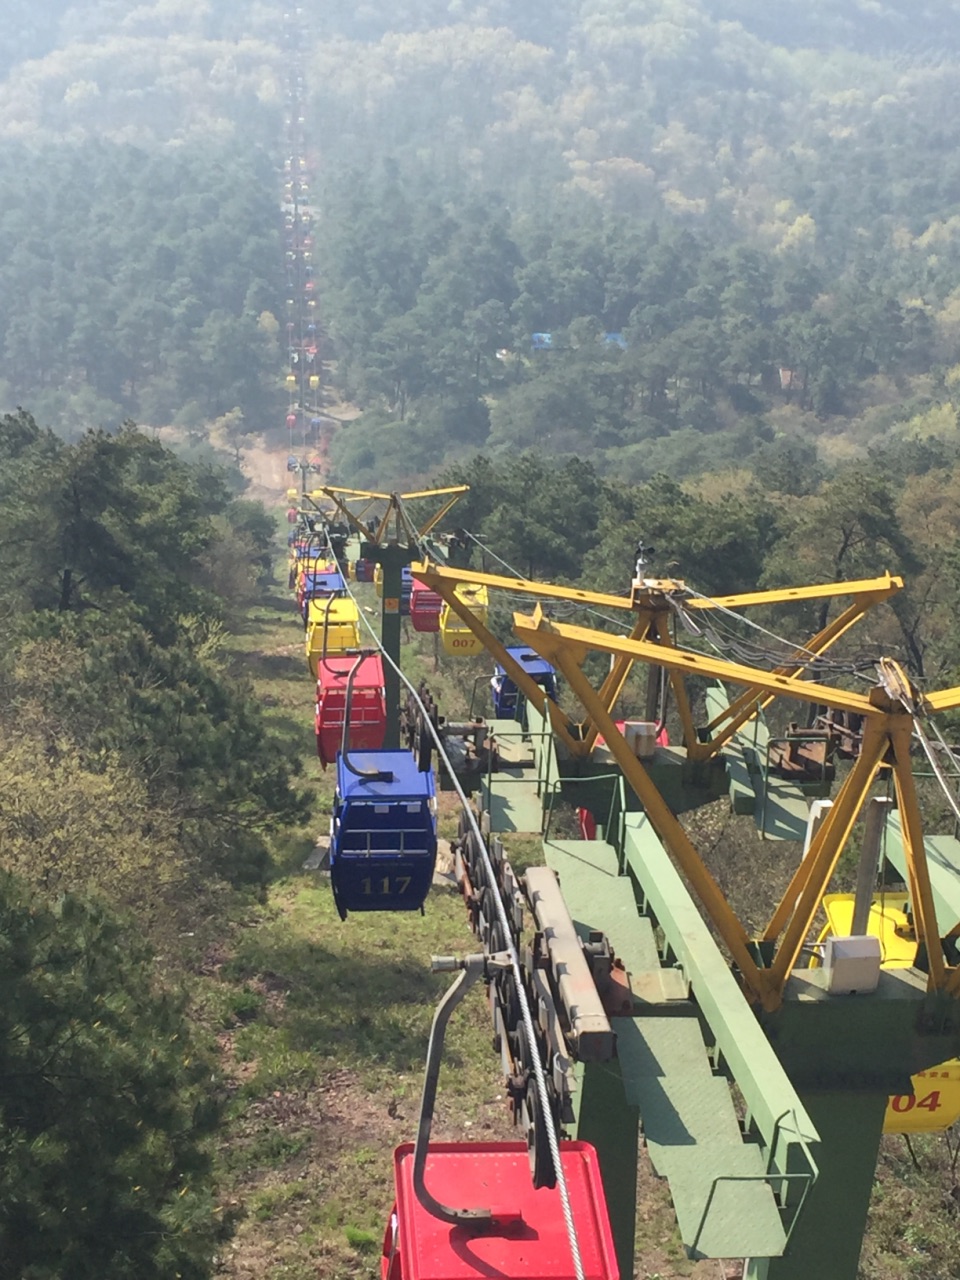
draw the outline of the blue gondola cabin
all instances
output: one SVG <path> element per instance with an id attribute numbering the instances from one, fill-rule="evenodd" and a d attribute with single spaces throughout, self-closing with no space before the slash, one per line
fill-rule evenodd
<path id="1" fill-rule="evenodd" d="M 409 751 L 350 751 L 349 764 L 364 777 L 351 770 L 341 753 L 337 758 L 337 783 L 331 827 L 330 867 L 335 903 L 342 920 L 351 911 L 401 911 L 421 909 L 431 886 L 437 851 L 435 787 L 432 773 L 418 771 L 416 761 Z"/>
<path id="2" fill-rule="evenodd" d="M 296 589 L 296 598 L 302 617 L 306 620 L 310 601 L 327 599 L 331 597 L 345 595 L 346 588 L 344 579 L 339 572 L 328 571 L 320 572 L 309 570 L 299 573 Z"/>
<path id="3" fill-rule="evenodd" d="M 517 686 L 507 673 L 502 665 L 497 664 L 494 675 L 490 681 L 495 718 L 522 720 L 525 700 Z M 557 699 L 557 683 L 554 668 L 537 653 L 524 646 L 512 646 L 507 648 L 507 652 L 545 692 L 548 698 Z"/>

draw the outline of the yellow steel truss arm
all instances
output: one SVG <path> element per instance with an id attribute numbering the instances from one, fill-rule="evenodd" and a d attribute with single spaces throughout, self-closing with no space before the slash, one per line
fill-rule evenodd
<path id="1" fill-rule="evenodd" d="M 538 608 L 533 617 L 514 614 L 514 632 L 560 669 L 588 714 L 606 738 L 607 745 L 644 806 L 656 831 L 682 868 L 735 959 L 748 990 L 769 1010 L 779 1005 L 785 983 L 799 959 L 825 891 L 879 769 L 888 761 L 892 762 L 902 822 L 904 848 L 918 937 L 929 955 L 929 989 L 960 993 L 960 969 L 948 970 L 943 959 L 909 755 L 913 721 L 909 681 L 897 665 L 886 658 L 879 665 L 880 684 L 866 697 L 787 676 L 773 675 L 645 640 L 625 638 L 549 621 Z M 763 935 L 763 940 L 777 944 L 769 969 L 762 969 L 753 958 L 747 936 L 697 852 L 613 722 L 608 706 L 579 667 L 589 650 L 632 656 L 658 665 L 734 681 L 763 691 L 857 711 L 865 717 L 863 748 Z"/>
<path id="2" fill-rule="evenodd" d="M 773 669 L 775 674 L 792 676 L 803 670 L 815 657 L 823 654 L 852 627 L 871 606 L 893 594 L 889 591 L 867 592 L 861 596 L 842 613 L 816 635 L 794 655 L 794 661 Z M 706 726 L 714 734 L 708 742 L 695 744 L 693 755 L 699 759 L 715 755 L 732 737 L 740 727 L 772 702 L 776 696 L 770 693 L 764 694 L 755 686 L 746 690 Z"/>
<path id="3" fill-rule="evenodd" d="M 622 690 L 634 662 L 629 655 L 620 654 L 616 656 L 610 670 L 598 692 L 598 698 L 607 711 L 611 712 Z M 585 755 L 592 751 L 600 732 L 596 722 L 587 719 L 581 727 L 583 732 L 582 753 Z M 634 627 L 630 639 L 645 639 L 651 625 L 651 617 L 641 615 Z"/>
<path id="4" fill-rule="evenodd" d="M 320 492 L 330 498 L 344 517 L 361 536 L 378 543 L 382 541 L 388 529 L 391 516 L 396 516 L 398 539 L 402 523 L 410 537 L 414 535 L 423 536 L 430 532 L 455 504 L 464 493 L 469 491 L 468 484 L 401 494 L 359 490 L 336 486 L 326 486 Z M 448 502 L 418 530 L 409 519 L 403 507 L 403 502 L 432 497 L 448 497 Z M 365 512 L 373 502 L 380 501 L 387 502 L 387 507 L 373 536 L 348 507 L 347 502 L 355 499 L 363 500 Z"/>
<path id="5" fill-rule="evenodd" d="M 529 641 L 535 649 L 557 666 L 582 704 L 597 724 L 625 777 L 640 799 L 655 830 L 687 876 L 715 924 L 741 972 L 745 984 L 754 997 L 773 1009 L 779 1002 L 779 996 L 770 989 L 767 975 L 758 966 L 749 949 L 747 932 L 737 918 L 684 830 L 631 750 L 595 691 L 581 670 L 572 651 L 548 632 L 533 630 Z"/>
<path id="6" fill-rule="evenodd" d="M 439 591 L 439 582 L 446 582 L 452 584 L 471 583 L 539 598 L 561 600 L 606 608 L 631 609 L 630 600 L 624 597 L 493 574 L 478 572 L 474 570 L 441 566 L 431 562 L 414 564 L 411 569 L 419 579 L 435 590 Z"/>
<path id="7" fill-rule="evenodd" d="M 786 925 L 771 967 L 774 984 L 779 991 L 796 963 L 837 862 L 888 747 L 888 739 L 882 717 L 879 721 L 869 721 L 865 727 L 863 748 L 854 768 L 848 776 L 815 836 L 764 936 L 770 940 L 775 939 Z"/>
<path id="8" fill-rule="evenodd" d="M 514 628 L 518 636 L 532 644 L 534 635 L 547 631 L 559 637 L 567 647 L 576 647 L 583 654 L 590 650 L 627 655 L 677 671 L 756 688 L 779 696 L 817 703 L 866 715 L 875 711 L 867 697 L 810 681 L 763 671 L 669 646 L 614 635 L 577 626 L 551 622 L 539 611 L 532 617 L 514 614 Z"/>
<path id="9" fill-rule="evenodd" d="M 820 599 L 848 595 L 856 597 L 865 594 L 875 595 L 882 599 L 902 589 L 903 579 L 886 573 L 883 577 L 800 587 L 782 588 L 750 593 L 742 593 L 721 597 L 691 597 L 684 602 L 684 607 L 690 609 L 710 609 L 719 607 L 733 609 L 764 605 Z"/>

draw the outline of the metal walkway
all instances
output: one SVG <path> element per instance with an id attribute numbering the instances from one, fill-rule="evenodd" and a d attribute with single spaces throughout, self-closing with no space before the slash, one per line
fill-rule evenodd
<path id="1" fill-rule="evenodd" d="M 662 964 L 651 919 L 638 913 L 631 877 L 620 874 L 616 850 L 604 841 L 544 841 L 545 862 L 556 872 L 577 931 L 585 941 L 597 929 L 608 936 L 627 971 L 635 1009 L 643 1008 L 642 1016 L 612 1018 L 626 1104 L 639 1109 L 643 1135 L 655 1172 L 668 1180 L 684 1246 L 693 1257 L 779 1256 L 787 1241 L 759 1145 L 744 1140 L 727 1080 L 715 1073 L 682 969 Z"/>

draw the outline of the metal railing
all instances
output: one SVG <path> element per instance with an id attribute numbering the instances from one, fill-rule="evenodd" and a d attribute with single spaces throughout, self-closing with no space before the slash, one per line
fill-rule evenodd
<path id="1" fill-rule="evenodd" d="M 625 797 L 623 783 L 623 775 L 619 773 L 608 773 L 598 775 L 578 777 L 560 777 L 548 784 L 549 798 L 546 810 L 546 820 L 543 830 L 542 838 L 546 842 L 549 838 L 550 828 L 553 816 L 554 804 L 558 790 L 568 785 L 599 783 L 612 780 L 618 785 L 612 787 L 607 816 L 607 823 L 602 827 L 604 839 L 616 849 L 619 861 L 622 842 L 619 831 L 617 840 L 611 839 L 614 807 L 619 795 L 622 813 Z"/>

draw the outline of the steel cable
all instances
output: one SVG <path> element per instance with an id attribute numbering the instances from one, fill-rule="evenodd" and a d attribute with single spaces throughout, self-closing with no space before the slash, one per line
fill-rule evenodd
<path id="1" fill-rule="evenodd" d="M 560 1158 L 559 1143 L 547 1089 L 545 1069 L 541 1058 L 531 1009 L 523 981 L 519 958 L 513 939 L 509 919 L 503 902 L 492 862 L 474 813 L 454 771 L 439 734 L 418 692 L 399 666 L 385 650 L 371 623 L 364 614 L 348 585 L 347 592 L 357 605 L 359 614 L 383 656 L 407 688 L 419 708 L 439 756 L 444 762 L 479 848 L 489 883 L 494 889 L 493 897 L 499 922 L 504 934 L 513 980 L 533 1062 L 534 1074 L 548 1142 L 554 1166 L 566 1229 L 577 1280 L 586 1280 L 568 1189 Z"/>

